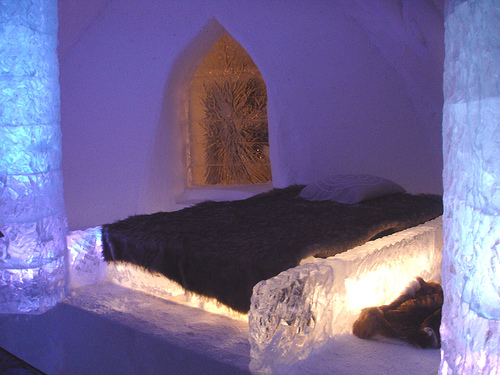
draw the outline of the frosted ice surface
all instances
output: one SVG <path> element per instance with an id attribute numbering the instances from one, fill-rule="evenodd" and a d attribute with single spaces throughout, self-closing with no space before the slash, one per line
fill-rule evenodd
<path id="1" fill-rule="evenodd" d="M 0 146 L 0 150 L 2 157 L 0 160 L 0 169 L 3 173 L 12 175 L 44 173 L 61 169 L 61 132 L 58 124 L 46 125 L 47 119 L 40 119 L 38 124 L 21 125 L 7 124 L 4 126 L 0 126 L 0 136 L 2 140 Z M 23 102 L 15 104 L 24 107 L 31 107 L 30 103 Z M 6 110 L 5 105 L 2 114 L 2 119 L 7 118 L 3 114 Z M 18 120 L 20 116 L 15 116 Z"/>
<path id="2" fill-rule="evenodd" d="M 189 133 L 190 138 L 189 169 L 188 175 L 195 185 L 267 183 L 271 178 L 268 150 L 269 146 L 266 108 L 267 98 L 265 83 L 258 69 L 246 51 L 230 36 L 224 35 L 215 44 L 196 72 L 191 83 L 190 94 L 191 111 Z"/>
<path id="3" fill-rule="evenodd" d="M 470 307 L 480 316 L 492 319 L 500 319 L 500 246 L 498 242 L 500 235 L 500 126 L 500 97 L 481 100 L 463 103 L 454 103 L 446 102 L 444 107 L 445 123 L 453 121 L 462 124 L 449 126 L 449 130 L 444 133 L 447 138 L 446 144 L 454 143 L 454 151 L 447 147 L 446 158 L 449 164 L 444 170 L 444 182 L 448 189 L 444 202 L 452 213 L 447 220 L 449 229 L 448 243 L 453 252 L 454 267 L 461 276 L 454 287 L 464 301 L 470 303 Z M 464 140 L 464 132 L 473 134 L 474 139 Z M 473 124 L 476 120 L 478 124 L 476 129 Z M 494 124 L 489 127 L 485 124 Z"/>
<path id="4" fill-rule="evenodd" d="M 313 348 L 318 348 L 332 336 L 351 332 L 351 328 L 360 311 L 364 307 L 388 303 L 400 294 L 414 277 L 420 276 L 427 280 L 440 280 L 441 251 L 442 247 L 442 219 L 438 218 L 425 224 L 373 241 L 344 253 L 327 259 L 310 259 L 298 267 L 285 271 L 273 278 L 261 282 L 254 287 L 249 318 L 252 357 L 250 368 L 252 372 L 262 374 L 271 374 L 278 365 L 290 364 L 307 357 Z"/>
<path id="5" fill-rule="evenodd" d="M 52 78 L 44 77 L 36 77 L 24 76 L 20 77 L 6 76 L 5 74 L 0 76 L 0 91 L 2 95 L 1 103 L 3 108 L 0 118 L 0 125 L 18 126 L 33 125 L 48 125 L 56 123 L 58 124 L 60 119 L 59 90 L 57 76 Z M 40 73 L 51 73 L 46 71 Z"/>
<path id="6" fill-rule="evenodd" d="M 52 307 L 65 296 L 65 287 L 66 263 L 64 257 L 59 257 L 52 261 L 43 265 L 26 268 L 14 268 L 0 269 L 0 307 L 1 313 L 41 313 Z"/>
<path id="7" fill-rule="evenodd" d="M 35 217 L 47 217 L 53 215 L 59 215 L 64 213 L 64 205 L 62 193 L 63 189 L 62 178 L 62 174 L 60 170 L 55 170 L 41 173 L 31 174 L 8 174 L 0 175 L 0 200 L 2 203 L 0 206 L 0 216 L 5 222 L 10 221 L 26 222 Z M 2 136 L 0 133 L 0 140 Z"/>
<path id="8" fill-rule="evenodd" d="M 90 228 L 84 231 L 74 231 L 69 233 L 67 237 L 68 256 L 69 264 L 70 283 L 72 287 L 77 287 L 96 283 L 104 278 L 106 274 L 106 264 L 103 259 L 102 254 L 102 248 L 101 227 Z"/>
<path id="9" fill-rule="evenodd" d="M 441 329 L 442 343 L 441 374 L 498 374 L 500 367 L 500 172 L 500 71 L 500 1 L 471 1 L 449 0 L 447 4 L 445 43 L 446 49 L 444 84 L 443 133 L 444 171 L 445 245 L 443 251 L 443 284 L 445 296 Z"/>
<path id="10" fill-rule="evenodd" d="M 61 162 L 61 141 L 57 49 L 57 0 L 52 0 L 3 1 L 0 7 L 0 114 L 0 229 L 5 236 L 0 239 L 0 313 L 40 313 L 54 305 L 66 294 L 66 239 L 67 225 L 63 200 Z"/>
<path id="11" fill-rule="evenodd" d="M 160 274 L 148 272 L 142 268 L 135 265 L 121 262 L 108 264 L 106 280 L 124 287 L 139 291 L 185 305 L 202 309 L 206 311 L 223 315 L 238 319 L 248 320 L 246 315 L 233 310 L 227 306 L 222 304 L 215 299 L 206 297 L 186 290 L 178 283 Z"/>

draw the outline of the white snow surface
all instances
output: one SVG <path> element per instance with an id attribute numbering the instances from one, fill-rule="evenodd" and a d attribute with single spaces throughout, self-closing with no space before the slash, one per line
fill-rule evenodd
<path id="1" fill-rule="evenodd" d="M 290 366 L 280 366 L 276 368 L 274 374 L 279 375 L 312 375 L 320 374 L 343 375 L 424 375 L 437 374 L 440 363 L 440 351 L 435 349 L 423 349 L 415 348 L 403 343 L 387 342 L 360 339 L 351 334 L 344 334 L 330 338 L 324 346 L 311 352 L 307 358 Z"/>
<path id="2" fill-rule="evenodd" d="M 250 345 L 248 341 L 248 327 L 245 322 L 229 318 L 148 295 L 104 281 L 94 285 L 88 285 L 77 289 L 64 303 L 92 312 L 112 321 L 118 321 L 127 329 L 148 334 L 156 341 L 159 339 L 167 343 L 176 345 L 181 350 L 188 348 L 193 352 L 192 357 L 209 357 L 233 367 L 236 374 L 248 368 L 250 360 Z M 278 375 L 336 374 L 349 375 L 397 375 L 401 374 L 418 375 L 436 374 L 440 363 L 440 351 L 435 349 L 419 349 L 403 343 L 359 339 L 351 334 L 343 334 L 332 337 L 320 348 L 314 349 L 307 358 L 294 364 L 278 366 L 272 373 Z M 151 353 L 141 353 L 138 345 L 138 351 L 129 353 L 126 359 L 131 363 Z M 102 357 L 101 361 L 105 361 L 106 355 L 96 353 Z M 206 373 L 215 373 L 210 369 L 206 369 Z"/>

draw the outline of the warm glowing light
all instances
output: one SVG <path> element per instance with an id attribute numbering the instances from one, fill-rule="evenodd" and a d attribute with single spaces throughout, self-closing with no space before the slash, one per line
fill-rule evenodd
<path id="1" fill-rule="evenodd" d="M 245 321 L 248 321 L 248 315 L 240 313 L 217 301 L 216 299 L 203 296 L 193 292 L 187 291 L 178 283 L 167 278 L 160 274 L 147 272 L 142 267 L 127 263 L 114 263 L 108 265 L 106 279 L 121 286 L 140 291 L 181 304 L 202 309 L 208 312 L 214 313 Z"/>
<path id="2" fill-rule="evenodd" d="M 352 310 L 360 310 L 365 307 L 381 305 L 386 303 L 395 298 L 398 292 L 394 290 L 394 285 L 391 289 L 392 280 L 386 280 L 391 273 L 391 269 L 388 267 L 381 267 L 381 268 L 355 279 L 350 278 L 345 280 L 346 290 L 346 299 Z"/>
<path id="3" fill-rule="evenodd" d="M 267 95 L 265 83 L 256 65 L 241 45 L 230 36 L 226 34 L 219 39 L 200 66 L 191 82 L 189 116 L 188 174 L 188 180 L 191 185 L 231 185 L 265 183 L 271 180 L 269 153 L 267 109 Z"/>
<path id="4" fill-rule="evenodd" d="M 252 358 L 250 365 L 251 370 L 256 373 L 271 373 L 274 367 L 283 364 L 288 365 L 308 356 L 313 349 L 318 347 L 333 336 L 351 333 L 353 324 L 359 315 L 361 308 L 387 304 L 401 294 L 415 277 L 419 276 L 426 280 L 440 281 L 441 271 L 442 227 L 441 217 L 424 224 L 373 241 L 327 259 L 307 258 L 299 266 L 288 270 L 255 286 L 249 316 L 250 338 Z"/>
<path id="5" fill-rule="evenodd" d="M 383 305 L 389 303 L 403 293 L 405 289 L 417 276 L 421 274 L 421 270 L 429 269 L 432 267 L 431 258 L 423 256 L 410 258 L 402 262 L 389 263 L 380 265 L 380 266 L 354 278 L 347 278 L 345 281 L 346 293 L 345 300 L 353 311 L 353 314 L 358 314 L 361 309 L 366 307 Z"/>

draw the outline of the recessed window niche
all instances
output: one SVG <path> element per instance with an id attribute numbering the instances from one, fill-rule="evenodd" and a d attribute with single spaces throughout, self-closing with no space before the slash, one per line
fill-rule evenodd
<path id="1" fill-rule="evenodd" d="M 191 82 L 189 93 L 188 135 L 187 154 L 187 187 L 226 185 L 241 185 L 266 183 L 271 181 L 271 172 L 269 152 L 266 85 L 257 67 L 249 55 L 237 41 L 225 33 L 213 46 L 198 68 Z"/>

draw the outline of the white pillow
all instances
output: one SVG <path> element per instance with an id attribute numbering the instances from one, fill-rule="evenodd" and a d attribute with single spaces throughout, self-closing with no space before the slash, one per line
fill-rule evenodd
<path id="1" fill-rule="evenodd" d="M 387 195 L 405 192 L 405 189 L 393 181 L 381 177 L 370 175 L 352 175 L 342 174 L 322 179 L 308 185 L 300 192 L 299 197 L 312 201 L 321 200 L 329 200 L 345 204 L 354 204 L 363 201 Z"/>

